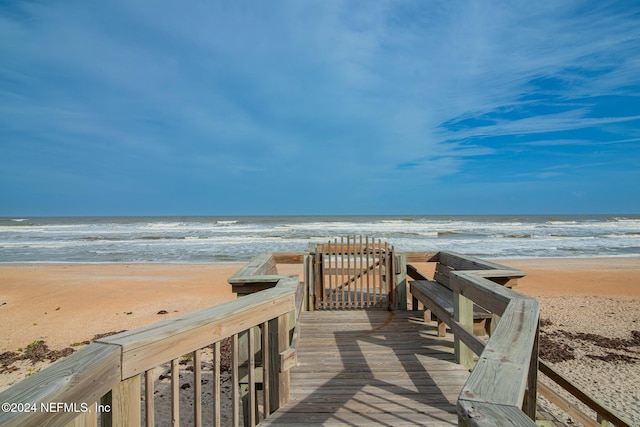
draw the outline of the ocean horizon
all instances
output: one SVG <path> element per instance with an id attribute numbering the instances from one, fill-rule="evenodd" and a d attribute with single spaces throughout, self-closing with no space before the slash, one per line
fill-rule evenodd
<path id="1" fill-rule="evenodd" d="M 340 236 L 362 235 L 384 240 L 403 251 L 427 251 L 448 250 L 485 258 L 594 257 L 629 256 L 640 255 L 640 215 L 383 215 L 323 216 L 127 216 L 95 217 L 0 217 L 0 263 L 179 263 L 244 262 L 263 252 L 305 251 L 310 244 L 326 242 Z"/>

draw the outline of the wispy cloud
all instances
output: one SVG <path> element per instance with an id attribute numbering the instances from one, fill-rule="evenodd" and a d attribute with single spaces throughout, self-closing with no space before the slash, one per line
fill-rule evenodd
<path id="1" fill-rule="evenodd" d="M 45 146 L 62 162 L 75 152 L 66 167 L 81 178 L 86 172 L 76 164 L 92 164 L 94 174 L 108 176 L 115 165 L 133 175 L 140 169 L 157 181 L 171 171 L 189 182 L 216 182 L 227 176 L 273 182 L 297 181 L 304 175 L 318 183 L 335 185 L 361 176 L 388 181 L 397 189 L 409 173 L 434 179 L 463 174 L 474 162 L 499 161 L 518 147 L 536 153 L 556 147 L 606 146 L 613 148 L 638 141 L 640 78 L 640 7 L 625 2 L 587 3 L 582 1 L 502 2 L 447 1 L 417 2 L 283 1 L 238 3 L 115 1 L 91 5 L 75 0 L 60 3 L 22 2 L 0 5 L 0 127 L 3 149 L 16 153 Z M 21 165 L 25 173 L 43 163 Z M 494 176 L 493 166 L 488 166 L 484 174 Z M 521 173 L 541 174 L 546 171 L 530 170 Z"/>

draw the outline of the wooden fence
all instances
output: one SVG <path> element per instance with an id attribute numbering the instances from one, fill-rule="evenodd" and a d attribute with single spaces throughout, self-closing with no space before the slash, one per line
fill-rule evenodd
<path id="1" fill-rule="evenodd" d="M 316 245 L 313 261 L 315 287 L 310 291 L 314 296 L 314 309 L 380 308 L 405 308 L 397 291 L 399 285 L 403 285 L 401 275 L 403 262 L 396 257 L 395 248 L 388 243 L 365 236 L 349 236 Z"/>

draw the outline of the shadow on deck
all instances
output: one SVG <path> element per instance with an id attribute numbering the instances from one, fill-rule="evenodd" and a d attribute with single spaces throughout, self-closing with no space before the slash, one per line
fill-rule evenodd
<path id="1" fill-rule="evenodd" d="M 371 310 L 319 311 L 302 313 L 297 366 L 291 370 L 291 401 L 264 421 L 260 425 L 426 425 L 430 426 L 457 425 L 456 399 L 469 374 L 465 368 L 455 363 L 452 337 L 437 338 L 437 327 L 422 322 L 422 312 Z"/>

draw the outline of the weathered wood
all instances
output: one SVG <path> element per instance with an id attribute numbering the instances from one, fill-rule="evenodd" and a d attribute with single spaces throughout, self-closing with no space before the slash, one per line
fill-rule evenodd
<path id="1" fill-rule="evenodd" d="M 351 246 L 350 248 L 351 238 L 347 236 L 347 276 L 352 276 L 351 267 Z M 351 298 L 352 292 L 348 292 L 347 295 L 347 307 L 351 307 L 352 303 Z M 355 279 L 351 281 L 351 277 L 346 281 L 343 280 L 343 283 L 355 283 Z M 344 292 L 345 287 L 343 284 L 342 289 Z M 344 297 L 343 300 L 344 302 Z"/>
<path id="2" fill-rule="evenodd" d="M 145 372 L 145 424 L 147 427 L 151 427 L 155 426 L 155 422 L 154 387 L 154 369 L 150 369 Z"/>
<path id="3" fill-rule="evenodd" d="M 305 291 L 304 295 L 305 299 L 304 310 L 307 311 L 314 310 L 315 308 L 313 300 L 314 300 L 315 290 L 315 278 L 313 268 L 313 264 L 314 258 L 310 255 L 305 255 L 303 262 Z"/>
<path id="4" fill-rule="evenodd" d="M 19 403 L 34 402 L 46 404 L 50 402 L 66 402 L 91 406 L 120 382 L 120 348 L 112 345 L 93 343 L 88 346 L 76 352 L 64 359 L 25 379 L 19 383 L 0 393 L 0 402 L 14 402 Z M 43 426 L 62 425 L 73 420 L 78 415 L 72 412 L 65 412 L 49 413 L 39 410 L 35 412 L 10 412 L 0 411 L 0 425 L 5 426 L 34 425 Z"/>
<path id="5" fill-rule="evenodd" d="M 538 320 L 538 322 L 534 336 L 534 342 L 531 351 L 531 356 L 525 393 L 523 400 L 522 410 L 526 414 L 533 420 L 536 421 L 537 401 L 537 392 L 538 374 L 539 334 L 540 325 Z"/>
<path id="6" fill-rule="evenodd" d="M 601 427 L 595 420 L 581 411 L 568 400 L 566 399 L 543 382 L 538 382 L 538 389 L 539 393 L 567 414 L 585 426 L 590 427 Z"/>
<path id="7" fill-rule="evenodd" d="M 377 251 L 376 256 L 377 254 L 380 264 L 381 268 L 378 269 L 378 298 L 375 303 L 375 306 L 383 306 L 383 296 L 386 296 L 386 293 L 384 289 L 384 278 L 382 266 L 385 264 L 383 254 L 387 253 L 385 247 L 384 251 L 382 250 Z M 383 244 L 379 238 L 379 245 Z"/>
<path id="8" fill-rule="evenodd" d="M 325 300 L 323 284 L 324 272 L 324 266 L 323 253 L 316 251 L 315 255 L 314 274 L 315 287 L 313 303 L 314 305 L 314 310 L 316 310 L 323 306 Z"/>
<path id="9" fill-rule="evenodd" d="M 267 419 L 261 422 L 260 426 L 279 425 L 370 425 L 374 424 L 395 425 L 453 425 L 458 420 L 454 401 L 469 372 L 453 361 L 452 338 L 438 339 L 431 335 L 425 340 L 429 327 L 419 320 L 420 312 L 373 310 L 353 310 L 348 311 L 324 311 L 302 313 L 300 339 L 298 347 L 298 365 L 291 369 L 291 401 Z M 326 338 L 317 338 L 317 330 Z"/>
<path id="10" fill-rule="evenodd" d="M 280 354 L 280 371 L 283 372 L 287 371 L 296 365 L 297 361 L 297 355 L 295 349 L 289 348 Z"/>
<path id="11" fill-rule="evenodd" d="M 527 384 L 528 373 L 531 360 L 531 352 L 536 336 L 539 312 L 539 304 L 536 300 L 524 297 L 512 299 L 503 314 L 502 319 L 494 334 L 487 343 L 484 350 L 480 355 L 473 371 L 462 391 L 459 400 L 479 401 L 510 406 L 521 407 Z"/>
<path id="12" fill-rule="evenodd" d="M 113 425 L 118 426 L 137 426 L 141 425 L 140 381 L 140 375 L 123 380 L 112 389 L 112 404 L 111 408 Z"/>
<path id="13" fill-rule="evenodd" d="M 269 378 L 271 390 L 269 408 L 273 411 L 278 409 L 288 401 L 290 388 L 290 375 L 289 370 L 281 370 L 280 355 L 289 349 L 289 328 L 288 324 L 289 316 L 285 314 L 269 321 L 269 344 L 268 342 L 270 363 Z"/>
<path id="14" fill-rule="evenodd" d="M 174 427 L 178 427 L 180 422 L 180 417 L 179 413 L 180 401 L 179 394 L 180 388 L 179 365 L 179 360 L 176 358 L 171 361 L 171 425 Z"/>
<path id="15" fill-rule="evenodd" d="M 197 350 L 192 353 L 193 359 L 193 382 L 194 386 L 193 391 L 194 423 L 195 427 L 202 427 L 202 381 L 201 356 L 202 354 L 200 349 Z"/>
<path id="16" fill-rule="evenodd" d="M 409 263 L 408 258 L 407 259 L 407 275 L 412 278 L 416 280 L 429 280 L 423 273 L 419 271 L 416 267 Z"/>
<path id="17" fill-rule="evenodd" d="M 357 281 L 356 286 L 356 303 L 357 307 L 361 308 L 365 308 L 364 293 L 364 275 L 360 274 Z M 364 266 L 364 260 L 365 254 L 360 254 L 357 260 L 360 265 L 354 266 L 354 270 L 362 270 Z M 359 237 L 358 246 L 363 248 L 363 238 L 361 234 Z"/>
<path id="18" fill-rule="evenodd" d="M 537 427 L 536 423 L 524 414 L 519 407 L 504 405 L 498 405 L 476 401 L 472 402 L 462 400 L 458 400 L 459 426 L 488 427 L 493 427 L 497 426 L 506 427 L 510 426 L 517 427 Z"/>
<path id="19" fill-rule="evenodd" d="M 499 264 L 486 261 L 478 258 L 462 255 L 454 252 L 446 251 L 442 251 L 439 255 L 439 262 L 436 266 L 436 270 L 433 279 L 449 287 L 449 279 L 451 271 L 456 271 L 473 270 L 479 273 L 481 276 L 501 285 L 511 288 L 517 285 L 518 278 L 524 277 L 526 273 L 522 271 Z M 487 270 L 481 274 L 479 270 Z"/>
<path id="20" fill-rule="evenodd" d="M 599 401 L 573 384 L 544 361 L 539 360 L 539 368 L 541 372 L 590 408 L 617 426 L 627 427 L 632 425 L 630 421 L 626 419 L 622 416 L 609 408 Z"/>
<path id="21" fill-rule="evenodd" d="M 236 293 L 239 296 L 245 296 L 275 287 L 282 276 L 276 275 L 267 275 L 263 276 L 254 276 L 254 281 L 237 284 L 232 284 L 232 292 Z"/>
<path id="22" fill-rule="evenodd" d="M 404 253 L 406 253 L 407 259 L 407 263 L 417 263 L 438 262 L 439 260 L 439 251 L 415 252 L 417 251 L 408 251 Z"/>
<path id="23" fill-rule="evenodd" d="M 220 399 L 221 381 L 221 344 L 219 341 L 214 343 L 213 348 L 213 416 L 214 426 L 219 427 L 221 424 L 221 403 Z"/>
<path id="24" fill-rule="evenodd" d="M 441 263 L 437 263 L 434 273 L 434 280 L 439 283 L 446 287 L 450 288 L 450 280 L 449 275 L 451 271 L 454 271 L 454 269 Z"/>
<path id="25" fill-rule="evenodd" d="M 272 275 L 277 274 L 276 263 L 275 258 L 273 253 L 263 253 L 249 260 L 249 263 L 232 275 L 228 280 L 230 283 L 237 280 L 241 281 L 246 280 L 253 276 Z"/>
<path id="26" fill-rule="evenodd" d="M 427 295 L 432 300 L 445 310 L 451 315 L 453 315 L 454 309 L 454 303 L 453 298 L 454 292 L 448 288 L 443 286 L 437 282 L 429 280 L 410 281 L 410 285 L 411 285 L 420 289 L 422 293 Z M 475 320 L 484 319 L 492 319 L 492 314 L 480 306 L 473 304 L 473 316 Z"/>
<path id="27" fill-rule="evenodd" d="M 275 257 L 272 253 L 264 253 L 255 257 L 246 265 L 235 273 L 228 279 L 228 283 L 232 286 L 232 291 L 240 295 L 247 295 L 274 287 L 281 277 L 277 273 L 277 269 Z"/>
<path id="28" fill-rule="evenodd" d="M 512 298 L 518 298 L 511 290 L 479 276 L 475 272 L 463 271 L 452 272 L 450 286 L 453 291 L 461 294 L 472 300 L 476 304 L 486 309 L 487 311 L 501 315 L 508 305 Z"/>
<path id="29" fill-rule="evenodd" d="M 366 298 L 365 307 L 370 307 L 371 305 L 371 293 L 370 291 L 371 287 L 371 283 L 370 281 L 371 277 L 368 273 L 366 276 Z M 370 259 L 371 251 L 366 251 L 365 256 L 365 261 L 366 265 L 370 265 Z M 369 247 L 369 236 L 366 236 L 365 241 L 365 246 Z"/>
<path id="30" fill-rule="evenodd" d="M 396 265 L 397 271 L 395 271 L 396 277 L 396 293 L 397 309 L 402 310 L 407 310 L 407 272 L 406 253 L 397 253 L 396 255 L 394 264 Z"/>
<path id="31" fill-rule="evenodd" d="M 316 284 L 316 307 L 329 308 L 359 308 L 370 307 L 374 305 L 380 307 L 385 306 L 392 307 L 397 296 L 395 286 L 393 248 L 389 249 L 389 244 L 366 237 L 364 241 L 362 236 L 342 236 L 326 243 L 316 245 L 315 254 L 317 259 L 322 258 L 322 274 L 316 274 L 316 280 L 323 285 Z M 321 262 L 316 262 L 316 272 Z M 317 297 L 321 294 L 320 303 Z"/>
<path id="32" fill-rule="evenodd" d="M 271 369 L 269 339 L 269 322 L 264 322 L 262 325 L 262 355 L 263 377 L 263 395 L 264 417 L 265 418 L 271 413 L 270 406 L 270 375 Z"/>
<path id="33" fill-rule="evenodd" d="M 474 257 L 465 255 L 450 251 L 439 251 L 438 258 L 439 262 L 456 270 L 511 270 L 516 277 L 524 277 L 527 273 L 516 269 L 511 269 L 503 265 L 491 262 Z"/>
<path id="34" fill-rule="evenodd" d="M 256 411 L 257 411 L 256 390 L 255 363 L 255 351 L 254 346 L 255 328 L 249 328 L 248 343 L 248 352 L 249 356 L 248 365 L 248 402 L 247 409 L 244 416 L 247 421 L 249 426 L 253 427 L 257 424 Z"/>
<path id="35" fill-rule="evenodd" d="M 275 252 L 272 254 L 275 264 L 302 264 L 304 261 L 304 257 L 310 254 L 307 252 Z"/>
<path id="36" fill-rule="evenodd" d="M 143 372 L 151 367 L 156 366 L 199 348 L 203 348 L 212 342 L 240 332 L 253 325 L 259 324 L 283 313 L 287 313 L 295 309 L 295 294 L 298 283 L 298 279 L 284 278 L 282 283 L 288 283 L 288 287 L 278 287 L 196 312 L 125 332 L 102 339 L 102 343 L 122 346 L 122 377 L 127 378 Z"/>
<path id="37" fill-rule="evenodd" d="M 240 387 L 239 358 L 239 345 L 238 334 L 233 335 L 231 344 L 232 350 L 232 361 L 231 365 L 232 375 L 232 408 L 233 412 L 232 417 L 232 425 L 235 427 L 239 427 L 240 409 Z"/>
<path id="38" fill-rule="evenodd" d="M 456 292 L 454 295 L 454 320 L 461 325 L 469 334 L 473 334 L 473 303 L 471 300 Z M 456 336 L 454 340 L 454 350 L 456 357 L 456 362 L 461 365 L 469 369 L 473 368 L 474 363 L 473 358 L 473 353 L 469 347 L 465 345 L 460 336 Z"/>

